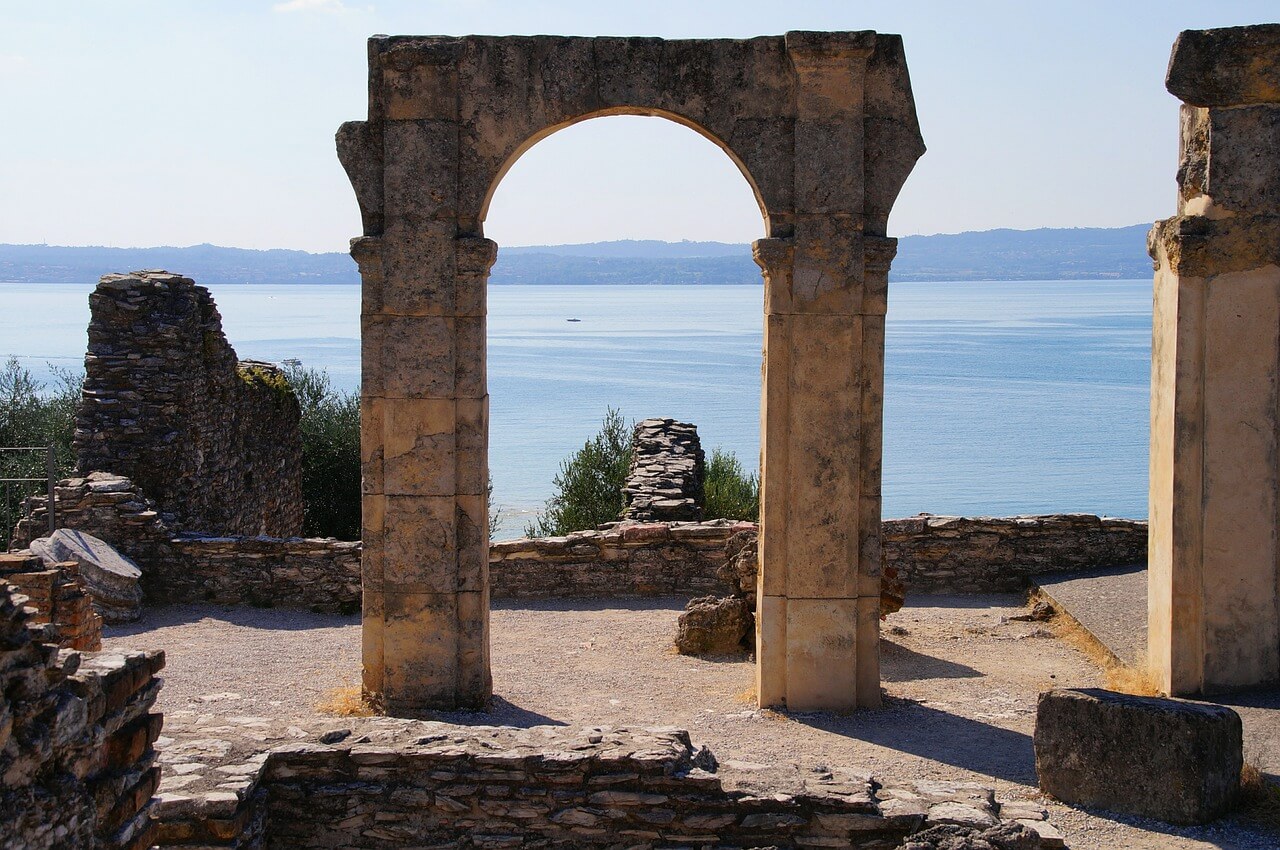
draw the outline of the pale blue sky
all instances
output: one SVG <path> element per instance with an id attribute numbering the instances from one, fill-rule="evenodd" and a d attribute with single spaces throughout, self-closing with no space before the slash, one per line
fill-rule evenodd
<path id="1" fill-rule="evenodd" d="M 1173 213 L 1178 103 L 1162 87 L 1172 39 L 1183 29 L 1280 20 L 1280 6 L 1271 2 L 808 2 L 615 2 L 285 0 L 182 2 L 178 0 L 0 0 L 0 241 L 129 246 L 206 243 L 341 251 L 360 228 L 355 202 L 333 151 L 335 127 L 365 114 L 365 38 L 372 33 L 638 35 L 673 37 L 742 37 L 804 29 L 870 29 L 902 33 L 928 152 L 912 174 L 889 222 L 893 235 L 1011 227 L 1128 225 Z M 721 152 L 691 131 L 659 119 L 615 118 L 590 121 L 556 134 L 527 153 L 499 187 L 485 231 L 504 245 L 628 238 L 750 240 L 763 230 L 747 184 Z"/>

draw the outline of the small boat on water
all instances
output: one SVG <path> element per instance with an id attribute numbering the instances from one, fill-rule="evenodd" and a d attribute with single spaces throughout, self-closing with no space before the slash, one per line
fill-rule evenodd
<path id="1" fill-rule="evenodd" d="M 577 318 L 567 318 L 566 321 L 569 322 L 576 323 L 581 322 L 581 319 Z"/>

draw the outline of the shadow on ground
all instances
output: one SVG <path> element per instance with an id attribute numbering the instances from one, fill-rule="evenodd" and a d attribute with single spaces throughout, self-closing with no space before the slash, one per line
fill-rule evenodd
<path id="1" fill-rule="evenodd" d="M 881 670 L 882 680 L 892 682 L 955 678 L 975 678 L 983 676 L 981 672 L 969 666 L 923 654 L 883 638 L 880 643 L 882 665 Z"/>
<path id="2" fill-rule="evenodd" d="M 882 710 L 853 712 L 849 714 L 815 713 L 797 713 L 788 715 L 795 721 L 817 729 L 948 764 L 981 774 L 1031 786 L 1036 784 L 1032 738 L 1027 735 L 938 710 L 914 701 L 889 697 Z"/>

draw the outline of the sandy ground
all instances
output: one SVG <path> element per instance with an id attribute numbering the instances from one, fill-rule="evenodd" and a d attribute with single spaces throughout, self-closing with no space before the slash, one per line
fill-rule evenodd
<path id="1" fill-rule="evenodd" d="M 882 657 L 885 709 L 844 714 L 782 714 L 754 709 L 751 663 L 746 657 L 708 660 L 678 656 L 670 645 L 682 599 L 499 604 L 491 617 L 495 700 L 489 714 L 438 714 L 432 718 L 466 724 L 672 725 L 688 729 L 695 743 L 708 745 L 722 762 L 823 764 L 864 769 L 886 783 L 922 778 L 976 781 L 994 787 L 1001 799 L 1038 801 L 1073 848 L 1280 848 L 1280 836 L 1237 817 L 1206 828 L 1187 829 L 1064 806 L 1038 795 L 1031 739 L 1037 694 L 1055 686 L 1101 686 L 1100 672 L 1080 653 L 1058 640 L 1041 624 L 1008 620 L 1024 610 L 1020 596 L 921 596 L 884 623 Z M 180 742 L 216 712 L 317 726 L 358 728 L 360 720 L 324 716 L 317 708 L 333 690 L 359 683 L 359 619 L 274 610 L 196 605 L 154 609 L 138 624 L 110 629 L 105 648 L 166 649 L 168 662 L 159 707 L 166 715 L 166 740 Z M 1280 691 L 1266 691 L 1232 702 L 1245 722 L 1246 753 L 1268 773 L 1280 775 Z"/>

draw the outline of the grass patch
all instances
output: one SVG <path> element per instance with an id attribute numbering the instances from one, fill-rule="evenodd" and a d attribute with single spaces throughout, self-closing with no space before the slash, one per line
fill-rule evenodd
<path id="1" fill-rule="evenodd" d="M 318 710 L 327 714 L 345 717 L 365 717 L 374 716 L 381 713 L 377 704 L 377 700 L 364 694 L 361 687 L 357 685 L 353 685 L 331 689 L 317 705 Z"/>
<path id="2" fill-rule="evenodd" d="M 1280 787 L 1268 781 L 1257 762 L 1256 757 L 1246 757 L 1241 773 L 1239 812 L 1244 819 L 1261 828 L 1274 833 L 1280 833 Z"/>
<path id="3" fill-rule="evenodd" d="M 1073 618 L 1059 611 L 1048 624 L 1056 637 L 1079 651 L 1093 663 L 1102 669 L 1105 687 L 1112 691 L 1141 696 L 1164 696 L 1163 692 L 1153 675 L 1146 670 L 1136 669 L 1122 663 L 1099 641 Z"/>

